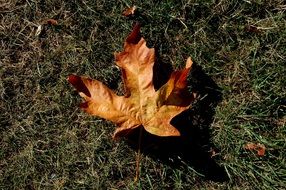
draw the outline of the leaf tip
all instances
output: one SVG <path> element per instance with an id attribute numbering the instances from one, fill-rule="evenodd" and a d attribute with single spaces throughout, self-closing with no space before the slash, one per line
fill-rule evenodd
<path id="1" fill-rule="evenodd" d="M 186 62 L 186 67 L 187 69 L 192 67 L 193 62 L 191 58 L 192 57 L 188 57 L 187 61 Z"/>
<path id="2" fill-rule="evenodd" d="M 77 76 L 72 74 L 73 75 L 69 75 L 67 79 L 71 84 L 75 81 Z"/>
<path id="3" fill-rule="evenodd" d="M 67 80 L 75 87 L 78 92 L 81 92 L 85 94 L 86 96 L 91 97 L 91 95 L 89 91 L 84 82 L 83 82 L 81 77 L 74 75 L 69 75 Z"/>
<path id="4" fill-rule="evenodd" d="M 126 40 L 127 43 L 136 44 L 140 41 L 141 37 L 140 28 L 140 24 L 137 22 L 136 22 L 134 27 L 133 28 L 132 32 L 129 34 Z"/>

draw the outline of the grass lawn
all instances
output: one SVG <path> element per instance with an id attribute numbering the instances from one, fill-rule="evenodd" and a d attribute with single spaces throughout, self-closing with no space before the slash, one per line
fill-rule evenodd
<path id="1" fill-rule="evenodd" d="M 266 189 L 286 189 L 286 4 L 281 0 L 205 0 L 157 1 L 53 0 L 48 1 L 36 0 L 0 0 L 0 189 Z M 122 93 L 121 73 L 114 63 L 113 53 L 121 51 L 123 43 L 136 20 L 142 24 L 142 33 L 149 47 L 155 47 L 157 56 L 154 77 L 155 87 L 159 88 L 169 77 L 171 69 L 183 68 L 187 57 L 191 57 L 196 65 L 189 77 L 190 90 L 197 92 L 199 96 L 192 109 L 175 118 L 174 125 L 186 132 L 183 138 L 160 138 L 144 133 L 139 183 L 134 183 L 136 160 L 136 132 L 127 140 L 113 141 L 111 137 L 115 128 L 114 124 L 103 119 L 86 114 L 77 107 L 82 100 L 66 79 L 71 74 L 87 76 L 101 81 L 118 93 Z M 259 156 L 256 150 L 248 150 L 244 147 L 249 143 L 259 143 L 266 148 L 264 156 Z M 123 10 L 132 4 L 137 6 L 137 13 L 131 18 L 122 17 Z M 58 25 L 47 24 L 48 19 L 57 19 Z"/>

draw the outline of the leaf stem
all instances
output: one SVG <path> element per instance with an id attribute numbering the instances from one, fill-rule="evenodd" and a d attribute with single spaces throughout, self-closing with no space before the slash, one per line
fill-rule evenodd
<path id="1" fill-rule="evenodd" d="M 138 182 L 140 174 L 140 168 L 141 154 L 141 150 L 142 138 L 143 130 L 143 126 L 141 126 L 140 129 L 138 143 L 138 148 L 136 158 L 136 169 L 135 182 Z"/>

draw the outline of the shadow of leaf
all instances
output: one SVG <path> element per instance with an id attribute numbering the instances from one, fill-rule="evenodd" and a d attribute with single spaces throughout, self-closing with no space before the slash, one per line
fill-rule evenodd
<path id="1" fill-rule="evenodd" d="M 192 71 L 189 77 L 189 87 L 192 92 L 196 92 L 200 97 L 194 103 L 192 108 L 175 117 L 170 123 L 177 128 L 181 133 L 181 137 L 160 137 L 150 134 L 144 130 L 143 131 L 141 142 L 141 151 L 145 154 L 155 159 L 158 159 L 164 163 L 176 168 L 186 168 L 190 167 L 207 179 L 219 182 L 227 181 L 228 179 L 226 172 L 212 157 L 211 152 L 213 150 L 217 151 L 214 145 L 211 141 L 210 130 L 210 126 L 213 121 L 216 107 L 222 99 L 221 90 L 211 78 L 206 74 L 205 74 L 200 66 L 194 64 Z M 168 78 L 171 67 L 164 67 L 168 69 L 163 72 L 159 69 L 164 63 L 158 63 L 153 72 L 163 73 L 163 76 L 159 75 L 154 75 L 154 86 L 161 86 Z M 138 145 L 139 129 L 137 129 L 127 137 L 127 141 L 132 148 L 138 149 Z"/>

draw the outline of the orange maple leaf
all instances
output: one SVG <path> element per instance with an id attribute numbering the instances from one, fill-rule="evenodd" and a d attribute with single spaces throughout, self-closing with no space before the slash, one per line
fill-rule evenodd
<path id="1" fill-rule="evenodd" d="M 113 137 L 115 138 L 127 135 L 129 132 L 138 127 L 143 126 L 147 132 L 159 136 L 180 136 L 180 132 L 175 127 L 170 124 L 172 118 L 189 108 L 195 97 L 187 89 L 187 77 L 192 65 L 191 58 L 187 58 L 186 67 L 179 71 L 174 71 L 165 85 L 162 86 L 159 90 L 155 91 L 153 83 L 153 67 L 155 59 L 155 53 L 153 48 L 148 48 L 144 39 L 140 35 L 140 26 L 136 25 L 131 33 L 127 38 L 124 44 L 124 51 L 119 53 L 115 53 L 116 64 L 121 68 L 123 81 L 125 88 L 125 96 L 118 96 L 100 81 L 74 75 L 70 75 L 68 79 L 71 84 L 76 88 L 79 93 L 86 101 L 79 106 L 85 111 L 90 114 L 104 118 L 113 122 L 118 125 Z"/>

